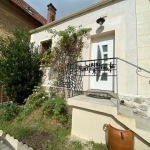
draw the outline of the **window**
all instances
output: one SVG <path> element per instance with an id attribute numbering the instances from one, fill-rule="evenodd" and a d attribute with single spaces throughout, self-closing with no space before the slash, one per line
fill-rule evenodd
<path id="1" fill-rule="evenodd" d="M 103 52 L 108 52 L 108 46 L 106 45 L 102 45 Z"/>
<path id="2" fill-rule="evenodd" d="M 43 55 L 50 47 L 51 49 L 52 43 L 52 41 L 50 40 L 42 42 L 41 43 L 42 47 L 41 52 Z"/>

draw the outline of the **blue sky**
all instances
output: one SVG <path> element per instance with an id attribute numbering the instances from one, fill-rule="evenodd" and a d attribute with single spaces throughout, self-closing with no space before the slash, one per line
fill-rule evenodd
<path id="1" fill-rule="evenodd" d="M 77 11 L 81 9 L 86 8 L 86 7 L 96 3 L 100 1 L 101 0 L 23 0 L 26 2 L 42 15 L 46 18 L 47 18 L 47 5 L 51 3 L 55 6 L 57 10 L 56 15 L 56 19 L 60 19 L 61 18 Z"/>

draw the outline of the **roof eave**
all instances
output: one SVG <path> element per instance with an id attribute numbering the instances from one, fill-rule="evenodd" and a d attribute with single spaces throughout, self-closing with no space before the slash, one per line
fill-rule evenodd
<path id="1" fill-rule="evenodd" d="M 35 29 L 31 30 L 30 33 L 32 34 L 40 31 L 53 26 L 63 21 L 67 20 L 71 18 L 79 15 L 86 12 L 96 8 L 100 6 L 104 5 L 110 2 L 115 1 L 113 0 L 102 0 L 102 1 L 90 6 L 86 8 L 76 12 L 60 19 L 52 22 L 50 23 Z"/>
<path id="2" fill-rule="evenodd" d="M 33 19 L 42 25 L 44 25 L 44 23 L 34 17 L 28 12 L 24 9 L 12 1 L 11 2 L 11 3 L 18 7 L 18 8 L 27 14 Z"/>

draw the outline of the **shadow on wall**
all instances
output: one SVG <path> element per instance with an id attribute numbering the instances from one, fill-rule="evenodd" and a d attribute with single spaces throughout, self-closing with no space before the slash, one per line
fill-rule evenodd
<path id="1" fill-rule="evenodd" d="M 103 32 L 104 28 L 104 26 L 101 26 L 97 28 L 96 33 L 99 34 Z"/>

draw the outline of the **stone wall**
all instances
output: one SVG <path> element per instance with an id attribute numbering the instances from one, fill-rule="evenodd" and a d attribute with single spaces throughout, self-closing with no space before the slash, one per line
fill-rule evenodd
<path id="1" fill-rule="evenodd" d="M 0 34 L 1 36 L 6 37 L 12 35 L 13 30 L 16 28 L 24 28 L 28 26 L 26 25 L 22 22 L 23 21 L 17 19 L 6 11 L 1 8 L 0 9 Z"/>
<path id="2" fill-rule="evenodd" d="M 136 116 L 144 119 L 148 119 L 150 122 L 150 96 L 134 95 L 119 95 L 119 97 L 121 104 L 122 104 L 128 107 L 132 108 L 133 113 L 135 116 L 136 118 Z"/>

